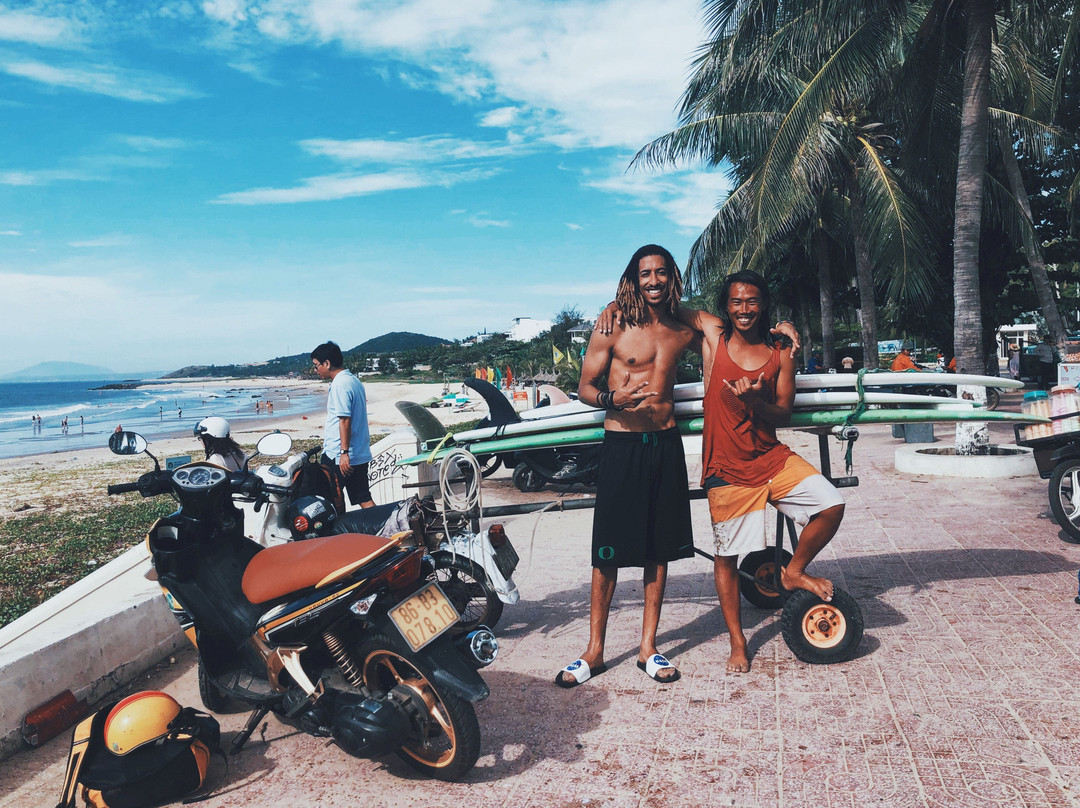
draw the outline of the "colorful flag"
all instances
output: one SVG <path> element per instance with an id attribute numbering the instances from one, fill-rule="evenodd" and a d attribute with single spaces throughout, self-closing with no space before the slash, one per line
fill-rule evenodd
<path id="1" fill-rule="evenodd" d="M 489 383 L 493 383 L 495 378 L 494 371 L 490 366 L 486 370 L 486 379 Z"/>
<path id="2" fill-rule="evenodd" d="M 514 378 L 511 369 L 507 364 L 505 373 L 506 387 L 508 389 L 512 388 Z"/>
<path id="3" fill-rule="evenodd" d="M 568 349 L 566 354 L 568 363 L 576 370 L 580 370 L 580 365 L 573 355 L 572 351 Z"/>
<path id="4" fill-rule="evenodd" d="M 564 358 L 564 354 L 553 344 L 552 347 L 554 364 L 557 366 Z"/>

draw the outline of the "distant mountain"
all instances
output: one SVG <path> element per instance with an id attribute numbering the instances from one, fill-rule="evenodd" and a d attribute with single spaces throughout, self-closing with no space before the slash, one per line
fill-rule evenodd
<path id="1" fill-rule="evenodd" d="M 188 366 L 164 375 L 164 379 L 207 377 L 232 377 L 236 378 L 312 374 L 310 351 L 300 354 L 276 358 L 260 362 L 231 365 Z M 346 358 L 355 358 L 362 354 L 392 354 L 417 348 L 453 344 L 450 340 L 409 332 L 392 332 L 369 340 L 351 349 L 343 351 Z"/>
<path id="2" fill-rule="evenodd" d="M 349 354 L 366 353 L 394 353 L 419 348 L 452 344 L 453 341 L 410 332 L 392 332 L 369 340 L 348 351 Z"/>
<path id="3" fill-rule="evenodd" d="M 0 381 L 15 382 L 48 381 L 89 381 L 130 378 L 132 374 L 122 374 L 104 367 L 90 365 L 81 363 L 51 361 L 39 363 L 26 369 L 0 376 Z"/>

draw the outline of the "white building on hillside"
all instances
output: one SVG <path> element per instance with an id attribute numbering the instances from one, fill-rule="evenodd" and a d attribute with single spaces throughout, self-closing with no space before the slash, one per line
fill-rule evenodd
<path id="1" fill-rule="evenodd" d="M 547 320 L 539 320 L 528 317 L 517 317 L 512 320 L 511 326 L 507 333 L 508 340 L 527 342 L 535 338 L 541 334 L 551 329 L 552 325 L 551 321 Z"/>

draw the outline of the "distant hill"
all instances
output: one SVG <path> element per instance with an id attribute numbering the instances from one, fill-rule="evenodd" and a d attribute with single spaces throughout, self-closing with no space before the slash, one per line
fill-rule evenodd
<path id="1" fill-rule="evenodd" d="M 309 351 L 301 354 L 276 358 L 260 362 L 231 365 L 188 366 L 164 375 L 162 378 L 228 377 L 282 376 L 312 374 L 312 369 Z M 409 332 L 392 332 L 369 340 L 353 348 L 343 351 L 346 358 L 352 358 L 364 354 L 390 354 L 418 348 L 452 344 L 450 340 Z"/>
<path id="2" fill-rule="evenodd" d="M 362 353 L 396 353 L 412 349 L 442 345 L 452 344 L 452 341 L 411 332 L 392 332 L 368 340 L 347 352 L 351 354 Z"/>
<path id="3" fill-rule="evenodd" d="M 31 367 L 12 373 L 0 376 L 0 381 L 17 382 L 44 381 L 91 381 L 130 378 L 131 374 L 121 374 L 108 368 L 80 363 L 51 361 L 39 363 Z"/>

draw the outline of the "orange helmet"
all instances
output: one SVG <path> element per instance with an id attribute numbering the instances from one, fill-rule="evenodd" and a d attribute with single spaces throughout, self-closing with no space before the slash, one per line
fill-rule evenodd
<path id="1" fill-rule="evenodd" d="M 116 704 L 107 716 L 104 726 L 104 738 L 108 749 L 113 753 L 122 756 L 142 745 L 166 735 L 169 725 L 181 711 L 180 703 L 166 693 L 158 691 L 143 691 L 127 697 Z"/>

